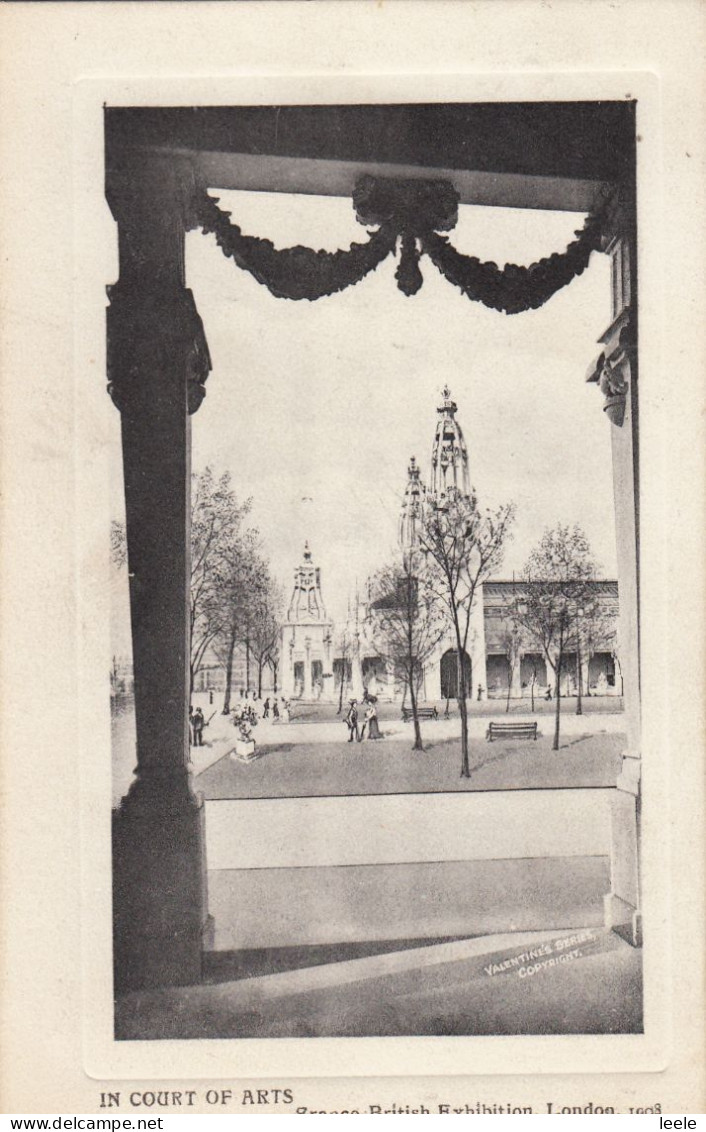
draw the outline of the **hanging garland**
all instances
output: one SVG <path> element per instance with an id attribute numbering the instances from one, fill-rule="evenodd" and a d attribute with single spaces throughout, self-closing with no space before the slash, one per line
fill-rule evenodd
<path id="1" fill-rule="evenodd" d="M 588 264 L 593 251 L 601 249 L 602 225 L 598 217 L 591 215 L 563 254 L 555 253 L 527 267 L 507 263 L 502 270 L 493 262 L 482 262 L 477 258 L 459 253 L 446 238 L 431 232 L 421 237 L 422 250 L 449 281 L 458 287 L 469 299 L 483 303 L 487 307 L 509 314 L 514 314 L 541 307 L 556 293 L 584 271 Z"/>
<path id="2" fill-rule="evenodd" d="M 221 250 L 278 298 L 315 300 L 340 291 L 359 282 L 399 247 L 399 263 L 395 274 L 399 289 L 409 296 L 416 293 L 424 283 L 418 260 L 425 253 L 440 272 L 469 298 L 508 315 L 538 308 L 585 269 L 593 251 L 601 249 L 604 211 L 589 216 L 564 253 L 556 253 L 529 266 L 506 264 L 504 268 L 461 253 L 440 233 L 456 226 L 459 195 L 449 182 L 416 180 L 402 181 L 364 176 L 357 182 L 352 199 L 360 224 L 378 226 L 365 243 L 353 243 L 349 249 L 327 252 L 300 246 L 278 250 L 270 240 L 246 235 L 230 219 L 230 214 L 219 208 L 217 199 L 201 193 L 195 202 L 196 219 L 204 234 L 214 234 Z"/>
<path id="3" fill-rule="evenodd" d="M 247 271 L 276 297 L 294 300 L 307 299 L 312 301 L 345 289 L 358 282 L 378 266 L 394 249 L 398 232 L 390 225 L 382 225 L 378 231 L 371 235 L 367 243 L 353 243 L 349 249 L 334 252 L 318 251 L 302 246 L 277 250 L 270 240 L 244 235 L 239 226 L 230 222 L 230 214 L 220 209 L 216 200 L 205 194 L 197 203 L 197 214 L 200 227 L 205 234 L 215 233 L 217 245 L 241 268 Z"/>

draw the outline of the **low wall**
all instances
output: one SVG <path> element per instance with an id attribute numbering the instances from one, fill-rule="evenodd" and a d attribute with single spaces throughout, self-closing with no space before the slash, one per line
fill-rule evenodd
<path id="1" fill-rule="evenodd" d="M 206 839 L 209 874 L 209 909 L 216 923 L 215 949 L 279 948 L 380 940 L 403 940 L 601 925 L 604 894 L 609 891 L 610 805 L 614 789 L 569 789 L 457 794 L 287 799 L 219 800 L 206 802 Z"/>
<path id="2" fill-rule="evenodd" d="M 591 856 L 610 853 L 610 805 L 613 789 L 561 789 L 435 794 L 419 794 L 283 799 L 225 799 L 206 801 L 206 848 L 208 869 L 251 869 L 519 858 Z"/>

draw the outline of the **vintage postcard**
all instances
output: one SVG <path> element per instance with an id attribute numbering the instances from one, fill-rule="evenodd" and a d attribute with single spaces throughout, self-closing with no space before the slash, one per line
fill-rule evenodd
<path id="1" fill-rule="evenodd" d="M 54 800 L 11 797 L 14 839 L 36 871 L 53 853 L 62 906 L 76 938 L 69 983 L 54 987 L 51 1010 L 72 1009 L 72 1088 L 42 1088 L 58 1109 L 145 1111 L 563 1112 L 698 1111 L 702 951 L 700 841 L 688 866 L 684 839 L 696 837 L 703 774 L 695 705 L 703 680 L 698 584 L 698 523 L 681 557 L 674 492 L 688 512 L 702 485 L 679 478 L 704 463 L 665 396 L 665 373 L 704 339 L 672 341 L 685 216 L 669 210 L 673 140 L 702 163 L 701 104 L 676 124 L 665 92 L 674 76 L 637 49 L 626 66 L 561 67 L 553 47 L 542 69 L 434 67 L 419 46 L 415 73 L 306 73 L 298 56 L 256 78 L 194 65 L 99 67 L 74 60 L 61 108 L 66 239 L 54 275 L 71 293 L 66 326 L 39 320 L 46 341 L 65 336 L 65 433 L 43 422 L 31 458 L 68 469 L 67 494 L 49 500 L 66 547 L 73 626 L 53 770 L 64 777 Z M 419 37 L 441 14 L 465 33 L 474 20 L 462 4 L 344 5 L 345 20 L 411 18 Z M 214 6 L 203 27 L 267 33 L 273 6 Z M 52 945 L 49 908 L 37 905 L 9 926 L 31 936 L 35 964 Z M 196 5 L 133 13 L 137 26 L 188 28 Z M 12 447 L 5 492 L 43 510 L 19 476 L 22 449 Z M 323 30 L 336 6 L 277 5 L 285 26 L 302 10 Z M 10 322 L 3 404 L 20 380 Z M 691 645 L 691 685 L 677 687 L 679 637 Z M 34 1109 L 13 1055 L 7 1095 Z M 53 821 L 72 824 L 73 846 L 52 849 Z M 80 5 L 67 5 L 67 25 L 81 33 Z M 29 1029 L 9 1027 L 22 1057 Z M 587 6 L 572 6 L 577 29 L 589 21 Z M 626 28 L 644 5 L 620 6 Z M 124 35 L 120 4 L 106 15 Z M 37 115 L 17 91 L 18 114 Z"/>

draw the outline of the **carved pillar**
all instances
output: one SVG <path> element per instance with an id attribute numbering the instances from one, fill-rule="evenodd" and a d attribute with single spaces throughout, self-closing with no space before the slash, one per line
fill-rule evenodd
<path id="1" fill-rule="evenodd" d="M 199 407 L 210 362 L 202 326 L 191 292 L 184 286 L 184 240 L 191 190 L 188 167 L 178 167 L 172 160 L 150 158 L 108 172 L 106 195 L 119 228 L 120 277 L 108 290 L 108 390 L 121 416 L 137 735 L 137 764 L 134 781 L 115 816 L 113 834 L 114 916 L 114 963 L 116 990 L 198 982 L 207 920 L 206 883 L 202 801 L 193 794 L 190 781 L 188 728 L 190 532 L 190 414 Z"/>
<path id="2" fill-rule="evenodd" d="M 304 641 L 305 647 L 304 674 L 303 692 L 302 695 L 305 700 L 311 700 L 312 694 L 311 641 L 310 637 L 306 636 Z"/>
<path id="3" fill-rule="evenodd" d="M 281 694 L 286 698 L 291 698 L 294 690 L 294 657 L 295 629 L 289 623 L 285 623 L 281 632 L 280 686 Z"/>
<path id="4" fill-rule="evenodd" d="M 351 661 L 351 671 L 350 698 L 361 699 L 364 689 L 360 644 L 360 632 L 356 629 L 353 638 L 353 647 Z"/>
<path id="5" fill-rule="evenodd" d="M 604 409 L 610 423 L 612 454 L 619 593 L 619 626 L 626 726 L 626 745 L 612 809 L 611 891 L 606 898 L 606 924 L 636 946 L 641 944 L 639 868 L 640 783 L 641 771 L 639 641 L 639 560 L 638 397 L 635 210 L 630 192 L 617 194 L 609 214 L 603 249 L 612 259 L 612 322 L 601 338 L 602 352 L 587 376 L 587 380 L 597 382 L 605 398 Z"/>

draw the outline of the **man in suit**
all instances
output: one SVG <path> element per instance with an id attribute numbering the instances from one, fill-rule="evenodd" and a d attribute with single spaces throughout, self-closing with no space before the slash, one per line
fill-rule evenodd
<path id="1" fill-rule="evenodd" d="M 205 724 L 204 716 L 201 708 L 197 707 L 192 719 L 192 725 L 194 741 L 194 745 L 201 746 L 203 745 L 203 731 Z"/>
<path id="2" fill-rule="evenodd" d="M 358 719 L 357 700 L 353 699 L 350 703 L 349 709 L 344 721 L 349 729 L 349 738 L 348 742 L 352 743 L 355 740 L 360 741 L 360 736 L 358 726 Z"/>

